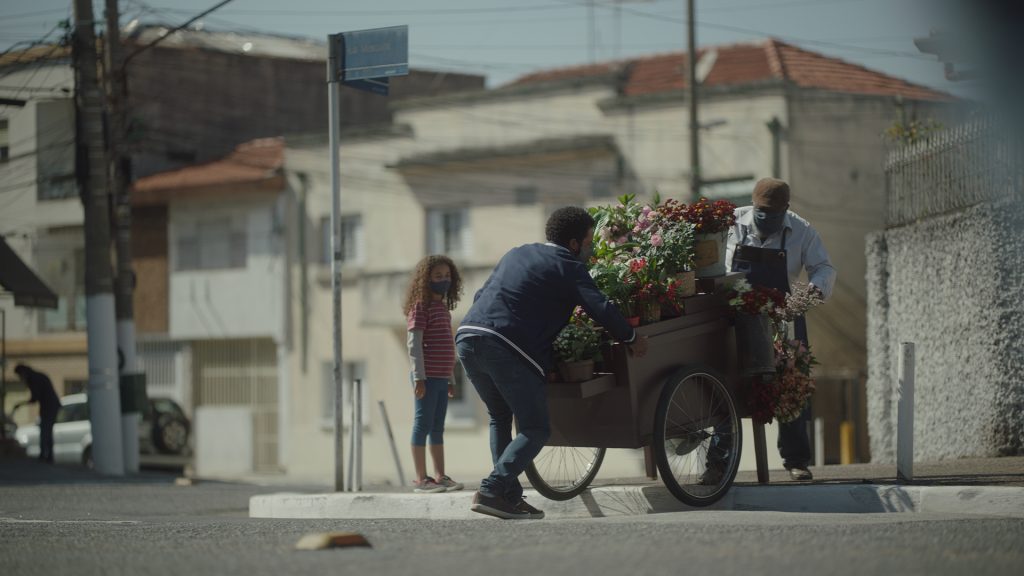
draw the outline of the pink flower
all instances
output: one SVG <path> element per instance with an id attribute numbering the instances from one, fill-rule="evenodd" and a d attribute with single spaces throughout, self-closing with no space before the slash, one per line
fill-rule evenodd
<path id="1" fill-rule="evenodd" d="M 657 247 L 661 246 L 664 243 L 662 238 L 659 234 L 655 234 L 651 236 L 650 242 L 652 246 Z"/>

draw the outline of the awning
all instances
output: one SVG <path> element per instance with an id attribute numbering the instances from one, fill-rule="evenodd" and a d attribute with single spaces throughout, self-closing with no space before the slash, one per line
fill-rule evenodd
<path id="1" fill-rule="evenodd" d="M 18 256 L 2 237 L 0 237 L 0 286 L 7 291 L 13 293 L 15 306 L 56 309 L 58 305 L 58 298 Z"/>

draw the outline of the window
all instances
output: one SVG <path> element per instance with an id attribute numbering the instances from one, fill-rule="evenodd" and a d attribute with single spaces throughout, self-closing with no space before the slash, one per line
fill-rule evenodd
<path id="1" fill-rule="evenodd" d="M 370 388 L 366 379 L 366 367 L 363 361 L 342 362 L 343 411 L 343 423 L 346 428 L 351 427 L 352 413 L 351 399 L 352 391 L 352 383 L 357 380 L 362 381 L 362 394 L 360 410 L 364 429 L 369 425 Z M 335 421 L 335 389 L 333 375 L 334 361 L 323 362 L 323 373 L 321 418 L 325 427 L 333 428 Z"/>
<path id="2" fill-rule="evenodd" d="M 469 243 L 468 236 L 468 211 L 464 208 L 429 209 L 427 216 L 428 252 L 434 254 L 440 253 L 452 256 L 467 256 Z"/>
<path id="3" fill-rule="evenodd" d="M 55 291 L 58 298 L 58 307 L 54 309 L 40 309 L 37 318 L 40 332 L 52 332 L 81 331 L 86 329 L 85 266 L 85 250 L 81 245 L 84 241 L 83 231 L 79 226 L 65 229 L 51 230 L 40 238 L 39 244 L 35 248 L 35 259 L 37 270 L 43 281 Z"/>
<path id="4" fill-rule="evenodd" d="M 56 418 L 56 423 L 83 421 L 89 420 L 89 415 L 88 404 L 84 402 L 66 404 L 61 407 Z"/>
<path id="5" fill-rule="evenodd" d="M 176 270 L 180 271 L 225 269 L 232 268 L 245 268 L 247 258 L 247 237 L 243 223 L 229 217 L 201 218 L 177 227 L 178 233 L 176 243 L 177 252 Z"/>
<path id="6" fill-rule="evenodd" d="M 362 263 L 364 255 L 364 242 L 362 218 L 358 213 L 340 216 L 341 263 L 350 265 Z M 320 264 L 330 267 L 333 258 L 331 221 L 330 216 L 326 216 L 321 219 L 320 227 L 321 235 Z"/>

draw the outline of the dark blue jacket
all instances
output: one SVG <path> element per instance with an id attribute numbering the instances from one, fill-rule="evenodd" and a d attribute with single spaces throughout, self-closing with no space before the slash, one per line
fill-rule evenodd
<path id="1" fill-rule="evenodd" d="M 497 338 L 514 349 L 543 375 L 552 367 L 552 344 L 562 328 L 566 326 L 575 307 L 580 304 L 590 317 L 606 328 L 615 340 L 630 342 L 636 337 L 634 331 L 619 311 L 597 287 L 584 266 L 567 248 L 550 243 L 534 243 L 511 249 L 499 262 L 489 278 L 475 296 L 473 304 L 460 325 L 457 340 L 473 334 Z"/>

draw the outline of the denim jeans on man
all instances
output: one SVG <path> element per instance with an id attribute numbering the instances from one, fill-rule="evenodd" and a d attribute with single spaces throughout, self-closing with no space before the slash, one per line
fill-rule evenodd
<path id="1" fill-rule="evenodd" d="M 457 352 L 468 376 L 487 408 L 490 418 L 490 446 L 494 468 L 490 475 L 481 481 L 480 492 L 485 496 L 504 497 L 508 502 L 517 503 L 522 499 L 523 490 L 519 477 L 542 449 L 550 436 L 550 431 L 545 380 L 537 370 L 526 362 L 523 357 L 495 337 L 483 335 L 461 335 L 457 340 Z M 518 435 L 512 439 L 513 415 L 517 421 Z"/>
<path id="2" fill-rule="evenodd" d="M 425 446 L 428 436 L 431 445 L 443 445 L 443 437 L 448 401 L 448 379 L 442 378 L 427 377 L 425 385 L 425 393 L 423 398 L 416 398 L 414 408 L 414 419 L 411 444 L 415 446 Z"/>

